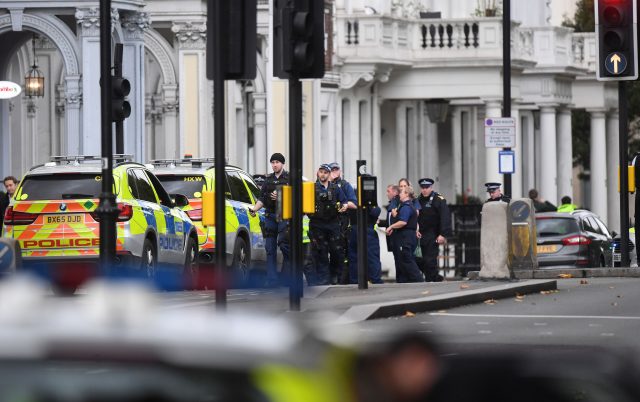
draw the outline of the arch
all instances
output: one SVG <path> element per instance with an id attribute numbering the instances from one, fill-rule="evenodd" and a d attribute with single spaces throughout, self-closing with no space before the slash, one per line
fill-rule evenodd
<path id="1" fill-rule="evenodd" d="M 162 85 L 176 85 L 177 81 L 176 75 L 175 60 L 171 46 L 166 41 L 158 32 L 153 29 L 145 30 L 144 37 L 144 43 L 146 48 L 157 60 L 161 70 L 162 76 Z"/>
<path id="2" fill-rule="evenodd" d="M 67 75 L 80 75 L 79 64 L 79 51 L 76 44 L 76 38 L 72 31 L 61 21 L 54 16 L 36 13 L 25 13 L 22 17 L 22 23 L 23 27 L 29 28 L 46 36 L 57 46 L 61 54 Z M 10 13 L 0 16 L 0 35 L 8 31 L 12 31 L 11 17 Z"/>

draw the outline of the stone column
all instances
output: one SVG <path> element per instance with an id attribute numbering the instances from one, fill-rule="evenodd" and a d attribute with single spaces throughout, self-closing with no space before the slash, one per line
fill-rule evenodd
<path id="1" fill-rule="evenodd" d="M 558 197 L 557 178 L 557 159 L 556 118 L 556 112 L 555 105 L 548 105 L 540 107 L 540 131 L 541 151 L 539 157 L 541 166 L 540 185 L 539 193 L 541 197 L 552 202 L 557 202 Z"/>
<path id="2" fill-rule="evenodd" d="M 132 111 L 130 117 L 124 121 L 124 152 L 135 156 L 136 160 L 143 163 L 147 160 L 144 130 L 145 118 L 144 114 L 145 90 L 144 33 L 149 27 L 149 18 L 147 13 L 139 12 L 123 13 L 120 19 L 124 38 L 123 43 L 123 76 L 131 82 L 131 91 L 127 98 L 131 105 Z"/>
<path id="3" fill-rule="evenodd" d="M 455 200 L 455 196 L 464 192 L 462 185 L 462 168 L 461 164 L 465 162 L 462 158 L 462 128 L 461 111 L 459 107 L 453 106 L 451 110 L 452 150 L 452 164 L 453 170 L 452 175 L 453 175 L 451 183 L 453 191 L 454 192 L 448 196 L 453 200 Z"/>
<path id="4" fill-rule="evenodd" d="M 162 141 L 162 145 L 155 150 L 162 149 L 164 151 L 156 156 L 158 158 L 177 158 L 181 157 L 180 152 L 180 140 L 181 142 L 180 127 L 178 121 L 178 89 L 177 85 L 171 84 L 162 85 L 162 101 L 159 109 L 162 111 L 162 136 L 155 141 Z"/>
<path id="5" fill-rule="evenodd" d="M 172 29 L 176 37 L 178 51 L 179 89 L 179 97 L 180 145 L 177 154 L 191 153 L 195 156 L 204 156 L 213 151 L 213 139 L 211 133 L 207 133 L 207 116 L 212 110 L 208 105 L 212 104 L 207 97 L 209 83 L 206 79 L 205 49 L 206 45 L 206 25 L 204 21 L 189 21 L 187 22 L 174 22 Z"/>
<path id="6" fill-rule="evenodd" d="M 609 229 L 620 233 L 620 194 L 618 190 L 619 147 L 619 119 L 618 110 L 614 109 L 607 114 L 606 129 L 606 144 L 607 148 L 606 152 L 607 158 L 606 166 L 607 176 L 607 186 L 606 190 L 607 198 L 607 214 L 608 220 L 607 224 Z"/>
<path id="7" fill-rule="evenodd" d="M 591 179 L 591 202 L 590 209 L 595 213 L 608 225 L 607 196 L 607 189 L 606 170 L 607 162 L 606 129 L 605 110 L 589 110 L 591 117 L 590 171 Z"/>
<path id="8" fill-rule="evenodd" d="M 501 148 L 486 148 L 485 171 L 485 182 L 498 182 L 502 183 L 503 179 L 499 172 L 499 168 L 498 153 Z M 485 118 L 500 117 L 502 116 L 501 101 L 497 100 L 487 100 L 485 103 Z"/>
<path id="9" fill-rule="evenodd" d="M 266 173 L 262 171 L 266 160 L 271 156 L 267 154 L 267 105 L 266 101 L 267 97 L 266 93 L 253 93 L 254 132 L 254 165 L 258 170 L 254 173 Z"/>
<path id="10" fill-rule="evenodd" d="M 396 131 L 395 135 L 396 141 L 395 140 L 396 148 L 395 150 L 396 154 L 396 159 L 397 163 L 393 164 L 396 166 L 396 178 L 406 177 L 408 173 L 407 170 L 407 122 L 406 105 L 404 101 L 399 101 L 396 110 Z"/>
<path id="11" fill-rule="evenodd" d="M 557 125 L 558 131 L 557 135 L 558 177 L 558 199 L 548 199 L 551 202 L 559 206 L 560 200 L 563 196 L 569 196 L 574 200 L 573 188 L 572 184 L 573 168 L 572 139 L 571 110 L 567 108 L 561 108 L 557 115 Z"/>
<path id="12" fill-rule="evenodd" d="M 101 155 L 101 92 L 99 81 L 101 73 L 100 60 L 100 44 L 99 11 L 98 7 L 77 9 L 75 15 L 78 26 L 78 34 L 82 58 L 81 76 L 82 100 L 81 110 L 82 116 L 82 126 L 79 139 L 69 138 L 67 145 L 70 154 Z M 117 26 L 117 12 L 112 18 L 112 26 Z"/>
<path id="13" fill-rule="evenodd" d="M 421 102 L 423 110 L 423 134 L 422 151 L 425 156 L 426 161 L 424 162 L 423 171 L 426 176 L 439 182 L 440 171 L 439 158 L 438 124 L 431 122 L 428 116 L 425 103 Z"/>
<path id="14" fill-rule="evenodd" d="M 524 196 L 524 192 L 529 190 L 523 190 L 523 154 L 522 131 L 520 115 L 520 111 L 517 106 L 512 104 L 511 116 L 514 118 L 516 128 L 515 143 L 516 146 L 512 149 L 515 155 L 514 164 L 514 169 L 515 171 L 512 175 L 512 198 L 520 198 Z"/>
<path id="15" fill-rule="evenodd" d="M 65 93 L 64 104 L 66 128 L 66 133 L 61 133 L 61 146 L 62 154 L 71 155 L 78 155 L 82 153 L 81 140 L 81 119 L 82 95 L 80 91 L 80 85 L 81 77 L 77 76 L 65 76 Z M 98 136 L 94 141 L 100 142 Z M 97 121 L 100 122 L 100 114 Z"/>
<path id="16" fill-rule="evenodd" d="M 381 122 L 380 109 L 382 101 L 378 94 L 378 84 L 374 83 L 370 100 L 372 108 L 372 125 L 371 129 L 372 137 L 372 165 L 369 171 L 372 174 L 380 177 L 382 168 L 381 133 Z M 381 187 L 379 183 L 379 190 Z M 384 194 L 385 193 L 378 193 L 384 195 Z"/>

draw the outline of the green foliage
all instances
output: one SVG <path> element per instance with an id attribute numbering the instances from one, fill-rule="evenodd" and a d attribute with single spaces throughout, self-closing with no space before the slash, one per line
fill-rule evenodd
<path id="1" fill-rule="evenodd" d="M 577 8 L 574 17 L 574 21 L 567 21 L 563 22 L 563 25 L 568 26 L 574 28 L 575 32 L 594 32 L 595 30 L 594 0 L 579 0 L 577 4 Z"/>

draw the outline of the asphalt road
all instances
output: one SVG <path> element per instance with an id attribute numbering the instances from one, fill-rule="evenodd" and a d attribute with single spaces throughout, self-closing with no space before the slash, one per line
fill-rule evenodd
<path id="1" fill-rule="evenodd" d="M 386 319 L 371 320 L 361 323 L 361 332 L 381 332 L 399 325 L 409 325 L 416 331 L 431 334 L 452 353 L 463 353 L 474 350 L 506 349 L 520 349 L 524 346 L 545 351 L 591 346 L 639 353 L 640 319 L 640 278 L 588 278 L 558 280 L 558 290 L 494 301 L 447 310 Z"/>

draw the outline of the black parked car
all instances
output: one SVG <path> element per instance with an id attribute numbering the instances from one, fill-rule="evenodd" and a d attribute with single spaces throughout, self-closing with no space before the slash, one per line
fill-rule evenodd
<path id="1" fill-rule="evenodd" d="M 599 267 L 612 266 L 612 247 L 613 237 L 605 225 L 596 214 L 587 210 L 577 210 L 570 213 L 547 212 L 536 214 L 537 248 L 539 268 L 564 267 Z"/>
<path id="2" fill-rule="evenodd" d="M 621 251 L 620 246 L 621 240 L 621 236 L 613 232 L 614 236 L 612 245 L 613 257 L 613 266 L 618 268 L 621 264 Z M 629 259 L 631 267 L 638 267 L 635 249 L 635 233 L 634 229 L 630 229 L 629 232 L 628 249 L 629 255 Z"/>

